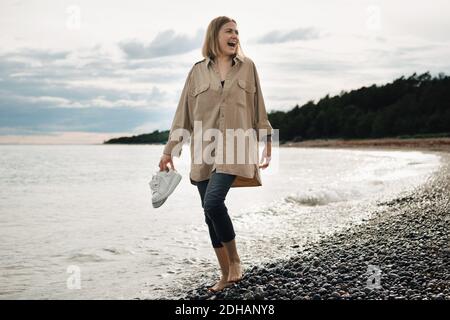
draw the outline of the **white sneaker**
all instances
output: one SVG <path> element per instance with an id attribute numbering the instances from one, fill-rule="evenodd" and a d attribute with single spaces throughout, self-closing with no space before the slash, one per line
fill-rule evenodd
<path id="1" fill-rule="evenodd" d="M 176 171 L 170 168 L 169 167 L 169 171 L 159 171 L 151 177 L 152 179 L 149 184 L 152 192 L 152 204 L 154 208 L 160 207 L 172 193 L 175 189 L 181 180 L 182 176 Z"/>

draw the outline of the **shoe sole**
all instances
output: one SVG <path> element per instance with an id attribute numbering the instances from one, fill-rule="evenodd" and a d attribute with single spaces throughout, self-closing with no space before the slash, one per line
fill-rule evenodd
<path id="1" fill-rule="evenodd" d="M 154 208 L 158 208 L 164 204 L 164 202 L 165 202 L 167 198 L 161 200 L 160 201 L 154 202 L 152 202 L 152 204 Z"/>

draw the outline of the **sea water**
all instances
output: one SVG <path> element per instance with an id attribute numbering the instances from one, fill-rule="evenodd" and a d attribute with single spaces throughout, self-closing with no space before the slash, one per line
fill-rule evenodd
<path id="1" fill-rule="evenodd" d="M 161 208 L 152 208 L 149 182 L 156 171 L 163 146 L 159 145 L 1 145 L 0 150 L 0 299 L 115 299 L 175 297 L 178 290 L 197 286 L 202 279 L 213 279 L 219 271 L 210 242 L 198 191 L 189 181 L 190 154 L 185 146 L 181 158 L 175 158 L 175 167 L 183 175 L 182 182 Z M 440 157 L 434 154 L 415 151 L 402 151 L 284 148 L 273 148 L 276 159 L 267 170 L 261 170 L 263 187 L 231 188 L 226 203 L 237 235 L 236 241 L 244 268 L 292 255 L 310 241 L 315 241 L 321 236 L 361 222 L 378 208 L 379 203 L 410 191 L 424 183 L 440 165 Z"/>

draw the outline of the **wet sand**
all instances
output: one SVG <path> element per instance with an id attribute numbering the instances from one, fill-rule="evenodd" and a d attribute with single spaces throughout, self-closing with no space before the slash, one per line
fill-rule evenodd
<path id="1" fill-rule="evenodd" d="M 409 139 L 386 138 L 388 139 L 373 139 L 351 140 L 336 139 L 322 140 L 310 140 L 299 142 L 289 142 L 279 145 L 282 147 L 303 147 L 307 148 L 311 147 L 332 148 L 347 148 L 370 149 L 384 149 L 405 150 L 409 149 L 414 150 L 450 152 L 450 138 L 435 138 Z"/>
<path id="2" fill-rule="evenodd" d="M 304 300 L 335 299 L 339 300 L 396 299 L 450 300 L 450 137 L 437 139 L 391 139 L 346 141 L 342 140 L 321 140 L 290 143 L 282 147 L 308 147 L 400 149 L 420 150 L 438 153 L 442 158 L 441 168 L 423 185 L 412 191 L 407 195 L 386 203 L 379 203 L 379 209 L 364 223 L 324 237 L 320 240 L 299 251 L 297 255 L 285 260 L 281 259 L 268 264 L 248 267 L 242 281 L 216 294 L 207 293 L 206 288 L 208 284 L 199 282 L 199 287 L 185 293 L 184 299 L 195 299 Z"/>

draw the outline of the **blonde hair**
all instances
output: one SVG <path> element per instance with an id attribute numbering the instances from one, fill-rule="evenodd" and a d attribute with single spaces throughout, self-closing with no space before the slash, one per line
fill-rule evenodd
<path id="1" fill-rule="evenodd" d="M 235 20 L 230 18 L 226 16 L 219 16 L 211 21 L 208 26 L 203 45 L 202 50 L 202 54 L 204 58 L 208 57 L 213 59 L 219 55 L 220 49 L 218 39 L 219 31 L 223 25 L 229 22 L 233 22 L 237 24 Z M 237 45 L 237 49 L 236 53 L 240 55 L 240 56 L 244 56 L 241 46 L 239 41 Z"/>

